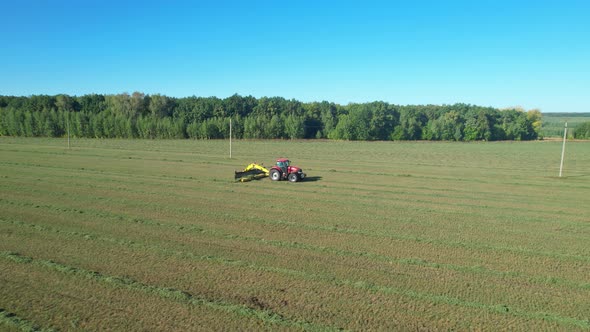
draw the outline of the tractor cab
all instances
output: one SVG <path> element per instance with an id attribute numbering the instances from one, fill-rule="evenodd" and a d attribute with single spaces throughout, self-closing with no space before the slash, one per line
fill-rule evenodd
<path id="1" fill-rule="evenodd" d="M 284 174 L 288 174 L 288 168 L 290 165 L 290 161 L 287 159 L 280 158 L 282 159 L 277 159 L 276 164 L 277 167 L 281 169 L 281 170 Z"/>
<path id="2" fill-rule="evenodd" d="M 292 182 L 296 182 L 301 180 L 305 177 L 305 173 L 302 172 L 301 168 L 295 166 L 291 166 L 290 160 L 284 158 L 280 158 L 276 160 L 276 166 L 272 167 L 269 173 L 270 180 L 277 181 L 282 179 L 286 179 Z"/>

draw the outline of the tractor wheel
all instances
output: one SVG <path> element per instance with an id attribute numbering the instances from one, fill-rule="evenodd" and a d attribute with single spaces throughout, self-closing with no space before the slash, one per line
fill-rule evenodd
<path id="1" fill-rule="evenodd" d="M 276 181 L 280 180 L 281 176 L 280 172 L 278 170 L 274 169 L 273 168 L 270 172 L 269 176 L 272 181 Z"/>
<path id="2" fill-rule="evenodd" d="M 291 182 L 297 182 L 299 179 L 296 173 L 292 173 L 288 175 L 288 180 Z"/>

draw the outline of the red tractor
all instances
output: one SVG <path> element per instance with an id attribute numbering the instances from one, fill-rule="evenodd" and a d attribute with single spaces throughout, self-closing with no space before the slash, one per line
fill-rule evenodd
<path id="1" fill-rule="evenodd" d="M 269 172 L 269 176 L 271 180 L 275 181 L 287 179 L 291 182 L 296 182 L 301 180 L 305 178 L 306 174 L 302 170 L 301 168 L 294 166 L 290 166 L 290 160 L 283 158 L 279 158 L 276 162 L 276 166 L 272 167 Z"/>
<path id="2" fill-rule="evenodd" d="M 288 179 L 291 182 L 295 182 L 303 180 L 305 178 L 306 174 L 302 172 L 301 168 L 295 166 L 291 166 L 289 160 L 285 158 L 278 158 L 275 166 L 273 166 L 269 169 L 265 168 L 262 164 L 252 163 L 246 167 L 243 171 L 235 171 L 235 181 L 245 182 L 269 176 L 271 180 L 275 181 Z"/>

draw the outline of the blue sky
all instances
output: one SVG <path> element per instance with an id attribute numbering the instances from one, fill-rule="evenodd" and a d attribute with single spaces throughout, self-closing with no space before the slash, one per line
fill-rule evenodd
<path id="1" fill-rule="evenodd" d="M 305 102 L 326 100 L 342 104 L 380 100 L 398 104 L 450 104 L 458 102 L 503 108 L 518 105 L 527 109 L 538 108 L 545 112 L 590 112 L 590 1 L 228 1 L 1 1 L 0 95 L 117 93 L 139 91 L 149 94 L 159 93 L 171 96 L 215 96 L 224 98 L 233 94 L 294 98 Z"/>

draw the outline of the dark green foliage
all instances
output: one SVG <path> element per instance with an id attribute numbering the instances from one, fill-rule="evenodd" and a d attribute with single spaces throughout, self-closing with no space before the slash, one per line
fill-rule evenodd
<path id="1" fill-rule="evenodd" d="M 92 94 L 90 95 L 86 95 L 76 98 L 79 106 L 78 111 L 83 110 L 90 113 L 96 114 L 101 112 L 105 110 L 106 108 L 105 96 L 101 95 Z"/>
<path id="2" fill-rule="evenodd" d="M 304 137 L 304 119 L 300 116 L 291 114 L 285 118 L 285 133 L 288 138 L 293 139 L 299 139 Z"/>
<path id="3" fill-rule="evenodd" d="M 579 139 L 590 139 L 590 121 L 579 124 L 574 131 L 574 138 Z"/>
<path id="4" fill-rule="evenodd" d="M 382 102 L 340 105 L 324 101 L 305 103 L 280 97 L 264 97 L 257 99 L 251 96 L 242 97 L 236 94 L 224 99 L 213 97 L 199 97 L 175 98 L 157 94 L 149 96 L 137 91 L 131 94 L 103 95 L 94 94 L 75 97 L 64 95 L 50 96 L 42 95 L 26 97 L 0 96 L 0 136 L 35 136 L 62 137 L 68 135 L 68 127 L 72 137 L 111 138 L 167 138 L 220 139 L 229 137 L 229 118 L 233 120 L 232 136 L 236 138 L 257 139 L 276 139 L 327 138 L 339 140 L 439 140 L 452 141 L 529 140 L 538 138 L 541 127 L 541 113 L 536 110 L 525 112 L 520 109 L 501 110 L 464 104 L 446 105 L 416 105 L 400 106 Z"/>
<path id="5" fill-rule="evenodd" d="M 391 136 L 392 140 L 418 140 L 422 138 L 423 134 L 423 129 L 427 123 L 427 118 L 425 114 L 419 110 L 417 110 L 413 107 L 403 108 L 400 117 L 399 125 L 395 127 L 395 128 Z M 424 133 L 427 138 L 431 134 Z"/>

